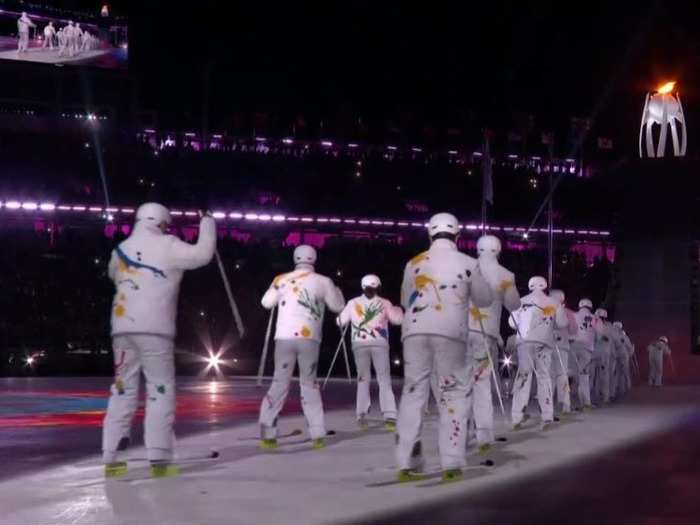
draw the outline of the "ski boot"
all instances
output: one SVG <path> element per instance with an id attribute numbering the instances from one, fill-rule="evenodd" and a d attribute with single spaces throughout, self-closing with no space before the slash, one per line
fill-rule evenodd
<path id="1" fill-rule="evenodd" d="M 478 453 L 482 456 L 484 456 L 488 454 L 492 449 L 492 445 L 489 443 L 483 443 L 478 446 Z"/>
<path id="2" fill-rule="evenodd" d="M 441 478 L 443 483 L 449 483 L 463 480 L 464 476 L 462 470 L 458 468 L 449 469 L 442 472 L 442 476 Z"/>
<path id="3" fill-rule="evenodd" d="M 386 419 L 384 422 L 384 428 L 389 432 L 395 432 L 396 430 L 396 420 L 394 419 Z"/>
<path id="4" fill-rule="evenodd" d="M 369 429 L 369 425 L 365 415 L 361 414 L 357 419 L 358 426 L 361 431 L 366 431 Z"/>
<path id="5" fill-rule="evenodd" d="M 325 442 L 324 438 L 317 438 L 312 440 L 312 445 L 313 449 L 317 450 L 325 448 Z"/>
<path id="6" fill-rule="evenodd" d="M 277 448 L 278 447 L 278 443 L 276 438 L 271 438 L 265 439 L 265 438 L 260 440 L 260 448 L 264 450 L 272 450 Z"/>
<path id="7" fill-rule="evenodd" d="M 400 483 L 412 482 L 419 481 L 426 479 L 426 475 L 414 469 L 401 469 L 397 474 L 396 480 Z"/>
<path id="8" fill-rule="evenodd" d="M 128 467 L 126 461 L 122 461 L 118 462 L 114 462 L 105 464 L 104 469 L 105 478 L 112 478 L 124 476 L 128 473 Z"/>
<path id="9" fill-rule="evenodd" d="M 160 478 L 175 477 L 179 475 L 180 471 L 178 466 L 169 462 L 165 461 L 151 461 L 151 476 L 154 478 Z"/>

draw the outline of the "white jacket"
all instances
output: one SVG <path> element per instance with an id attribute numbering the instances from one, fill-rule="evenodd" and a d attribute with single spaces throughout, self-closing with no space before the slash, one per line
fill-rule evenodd
<path id="1" fill-rule="evenodd" d="M 588 351 L 593 352 L 595 344 L 596 336 L 602 334 L 602 328 L 598 319 L 589 309 L 584 307 L 575 312 L 574 316 L 577 326 L 577 332 L 574 338 L 574 342 L 586 348 Z"/>
<path id="2" fill-rule="evenodd" d="M 216 228 L 214 219 L 205 216 L 200 223 L 199 239 L 195 245 L 184 242 L 172 235 L 163 234 L 158 228 L 148 224 L 137 222 L 129 238 L 122 242 L 112 253 L 107 273 L 117 287 L 112 307 L 111 327 L 113 335 L 128 334 L 152 334 L 174 337 L 176 333 L 176 317 L 179 288 L 184 270 L 195 269 L 210 263 L 216 247 Z"/>
<path id="3" fill-rule="evenodd" d="M 401 325 L 404 315 L 400 307 L 394 305 L 387 299 L 376 296 L 370 299 L 362 295 L 350 300 L 340 314 L 339 319 L 340 325 L 345 326 L 349 321 L 351 325 L 351 337 L 353 346 L 389 346 L 388 336 L 388 324 Z"/>
<path id="4" fill-rule="evenodd" d="M 614 351 L 614 328 L 611 323 L 598 317 L 597 321 L 600 328 L 596 334 L 595 345 L 595 351 L 598 357 L 604 354 L 608 355 L 612 355 Z"/>
<path id="5" fill-rule="evenodd" d="M 291 273 L 282 274 L 275 277 L 270 287 L 264 295 L 261 302 L 264 308 L 271 309 L 278 305 L 278 310 L 275 335 L 275 340 L 308 339 L 321 343 L 323 319 L 326 306 L 335 313 L 339 313 L 343 308 L 345 304 L 342 292 L 334 285 L 331 279 L 315 272 L 313 266 L 301 264 Z"/>
<path id="6" fill-rule="evenodd" d="M 19 33 L 26 33 L 28 32 L 30 27 L 36 27 L 36 25 L 32 22 L 30 18 L 26 17 L 20 17 L 17 21 L 17 25 Z"/>
<path id="7" fill-rule="evenodd" d="M 565 351 L 570 350 L 570 345 L 578 331 L 574 312 L 564 307 L 564 311 L 567 319 L 567 325 L 563 328 L 555 327 L 554 332 L 554 339 L 557 346 L 560 350 Z"/>
<path id="8" fill-rule="evenodd" d="M 491 288 L 493 295 L 493 301 L 490 306 L 483 308 L 476 307 L 472 302 L 469 309 L 469 328 L 471 332 L 481 333 L 482 325 L 485 333 L 502 343 L 500 332 L 502 310 L 504 306 L 508 312 L 512 312 L 520 308 L 520 297 L 516 287 L 514 274 L 499 264 L 496 259 L 479 258 L 479 267 L 481 274 Z"/>
<path id="9" fill-rule="evenodd" d="M 664 355 L 670 355 L 671 351 L 670 347 L 665 343 L 661 341 L 657 340 L 648 345 L 647 349 L 649 356 L 662 361 Z"/>
<path id="10" fill-rule="evenodd" d="M 409 261 L 405 268 L 401 293 L 401 303 L 406 313 L 402 327 L 402 339 L 415 335 L 438 335 L 466 342 L 468 329 L 468 309 L 470 298 L 478 308 L 490 306 L 493 301 L 493 293 L 489 285 L 480 273 L 475 259 L 459 251 L 455 243 L 447 239 L 437 239 L 432 244 L 429 250 L 418 255 Z"/>
<path id="11" fill-rule="evenodd" d="M 538 343 L 554 348 L 554 331 L 556 327 L 562 329 L 567 327 L 568 321 L 564 307 L 540 290 L 536 290 L 521 298 L 521 306 L 509 319 L 509 325 L 518 331 L 518 343 Z"/>

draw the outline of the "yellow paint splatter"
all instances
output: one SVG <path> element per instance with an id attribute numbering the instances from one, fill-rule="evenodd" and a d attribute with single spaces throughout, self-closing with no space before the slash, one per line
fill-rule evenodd
<path id="1" fill-rule="evenodd" d="M 422 262 L 427 259 L 428 253 L 427 251 L 419 254 L 410 260 L 410 264 L 415 266 L 416 265 Z"/>
<path id="2" fill-rule="evenodd" d="M 488 314 L 481 312 L 481 311 L 478 307 L 474 306 L 473 305 L 470 309 L 470 313 L 473 320 L 476 321 L 482 321 L 488 318 Z"/>
<path id="3" fill-rule="evenodd" d="M 556 307 L 552 306 L 547 306 L 543 308 L 543 315 L 547 317 L 549 317 L 554 316 L 554 315 L 556 311 Z"/>
<path id="4" fill-rule="evenodd" d="M 453 415 L 455 414 L 455 410 L 451 407 L 448 408 L 448 413 L 449 415 Z"/>
<path id="5" fill-rule="evenodd" d="M 121 272 L 129 274 L 137 274 L 139 273 L 137 269 L 133 268 L 130 267 L 126 264 L 120 259 L 119 258 L 117 265 L 118 271 Z"/>
<path id="6" fill-rule="evenodd" d="M 121 304 L 117 304 L 114 309 L 114 313 L 116 317 L 122 317 L 125 315 L 126 311 L 125 307 Z"/>
<path id="7" fill-rule="evenodd" d="M 356 303 L 355 306 L 355 311 L 357 315 L 361 318 L 364 317 L 364 309 L 362 305 L 358 303 Z"/>
<path id="8" fill-rule="evenodd" d="M 500 282 L 499 287 L 500 291 L 505 292 L 515 284 L 512 281 L 505 279 Z"/>
<path id="9" fill-rule="evenodd" d="M 311 335 L 311 329 L 308 327 L 304 325 L 302 328 L 300 334 L 301 332 L 302 337 L 309 338 Z"/>

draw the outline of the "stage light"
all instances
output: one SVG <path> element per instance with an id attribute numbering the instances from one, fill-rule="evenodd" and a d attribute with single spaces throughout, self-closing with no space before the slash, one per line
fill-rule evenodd
<path id="1" fill-rule="evenodd" d="M 511 366 L 513 363 L 511 356 L 505 356 L 503 360 L 502 361 L 503 365 L 507 367 Z"/>
<path id="2" fill-rule="evenodd" d="M 32 367 L 36 361 L 36 359 L 35 357 L 30 355 L 25 358 L 25 362 L 27 366 Z"/>
<path id="3" fill-rule="evenodd" d="M 207 359 L 208 364 L 210 368 L 214 368 L 218 373 L 220 366 L 223 362 L 218 355 L 210 354 L 210 355 Z"/>
<path id="4" fill-rule="evenodd" d="M 525 240 L 527 240 L 529 238 L 529 234 L 526 232 L 522 234 L 522 238 Z"/>
<path id="5" fill-rule="evenodd" d="M 24 202 L 22 205 L 22 209 L 30 211 L 34 211 L 38 209 L 38 204 L 34 202 Z"/>
<path id="6" fill-rule="evenodd" d="M 401 364 L 401 360 L 397 358 L 395 360 L 394 358 L 393 364 L 397 366 L 399 366 Z"/>
<path id="7" fill-rule="evenodd" d="M 5 207 L 8 209 L 13 210 L 20 209 L 22 206 L 20 202 L 14 201 L 9 201 L 5 203 Z"/>

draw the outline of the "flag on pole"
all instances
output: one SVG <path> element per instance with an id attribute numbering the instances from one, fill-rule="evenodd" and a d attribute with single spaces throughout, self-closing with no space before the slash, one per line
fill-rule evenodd
<path id="1" fill-rule="evenodd" d="M 492 173 L 492 159 L 490 154 L 489 141 L 490 132 L 485 129 L 484 136 L 482 163 L 483 182 L 482 189 L 482 201 L 490 203 L 488 204 L 493 205 L 494 199 Z"/>

